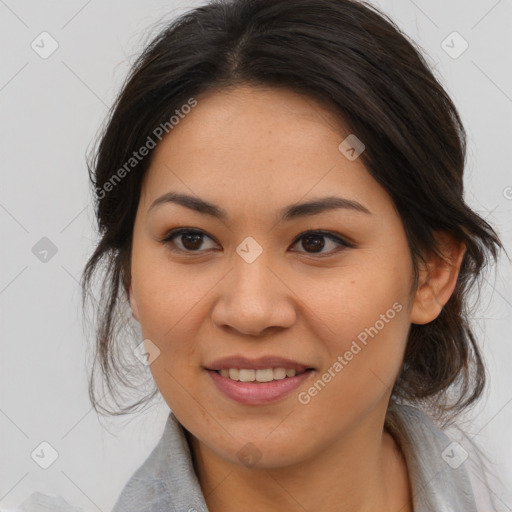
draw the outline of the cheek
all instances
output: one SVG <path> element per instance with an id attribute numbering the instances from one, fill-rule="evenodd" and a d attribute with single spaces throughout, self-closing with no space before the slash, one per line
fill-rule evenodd
<path id="1" fill-rule="evenodd" d="M 309 284 L 302 279 L 294 284 L 294 291 L 305 306 L 304 315 L 311 318 L 316 318 L 323 337 L 336 349 L 343 349 L 348 342 L 376 324 L 377 330 L 390 332 L 394 329 L 401 331 L 404 327 L 402 322 L 396 323 L 395 318 L 399 310 L 406 311 L 409 301 L 408 292 L 410 284 L 406 262 L 394 263 L 392 259 L 385 261 L 377 255 L 367 253 L 364 258 L 359 258 L 350 264 L 333 272 L 310 276 Z M 361 337 L 364 342 L 364 333 Z"/>
<path id="2" fill-rule="evenodd" d="M 138 248 L 134 247 L 132 262 L 132 283 L 135 290 L 142 336 L 157 347 L 153 349 L 158 355 L 151 364 L 150 369 L 158 387 L 167 400 L 169 396 L 177 396 L 181 393 L 179 384 L 199 368 L 197 348 L 194 342 L 197 336 L 193 326 L 202 305 L 201 299 L 204 295 L 197 280 L 185 272 L 176 272 L 176 267 L 161 257 L 155 257 L 155 250 L 151 251 L 143 247 Z"/>
<path id="3" fill-rule="evenodd" d="M 321 326 L 322 339 L 328 354 L 328 360 L 319 377 L 328 382 L 324 388 L 321 382 L 317 387 L 325 397 L 317 401 L 327 403 L 332 400 L 343 408 L 355 406 L 376 400 L 391 388 L 400 369 L 410 324 L 408 316 L 410 279 L 408 274 L 412 271 L 406 254 L 398 254 L 368 251 L 357 263 L 339 272 L 338 280 L 331 279 L 323 283 L 320 293 L 307 303 L 319 319 L 317 325 Z M 312 394 L 318 392 L 312 389 Z"/>
<path id="4" fill-rule="evenodd" d="M 156 247 L 151 244 L 142 242 L 134 246 L 132 261 L 132 280 L 136 295 L 141 327 L 145 337 L 153 337 L 163 343 L 170 337 L 175 337 L 175 331 L 183 329 L 194 315 L 194 311 L 200 303 L 205 294 L 204 287 L 213 281 L 213 276 L 205 280 L 206 273 L 198 269 L 198 265 L 180 265 L 170 260 L 164 248 Z"/>
<path id="5" fill-rule="evenodd" d="M 344 317 L 342 313 L 335 328 L 336 335 L 324 339 L 328 355 L 325 365 L 298 397 L 302 415 L 301 421 L 306 425 L 308 432 L 314 430 L 316 419 L 321 418 L 324 431 L 334 431 L 340 428 L 340 422 L 349 425 L 368 414 L 380 403 L 386 402 L 385 397 L 390 393 L 401 367 L 409 325 L 405 309 L 401 303 L 381 301 L 381 308 L 375 305 L 369 310 L 352 310 L 354 316 Z"/>

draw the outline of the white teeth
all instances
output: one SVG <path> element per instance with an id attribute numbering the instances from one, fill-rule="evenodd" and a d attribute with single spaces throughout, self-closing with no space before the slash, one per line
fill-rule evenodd
<path id="1" fill-rule="evenodd" d="M 259 382 L 268 382 L 273 380 L 273 370 L 271 369 L 257 369 L 256 372 L 255 380 Z"/>
<path id="2" fill-rule="evenodd" d="M 240 369 L 239 372 L 238 380 L 242 382 L 250 382 L 255 380 L 256 372 L 254 369 Z"/>
<path id="3" fill-rule="evenodd" d="M 243 369 L 232 368 L 228 369 L 220 369 L 220 376 L 231 378 L 230 379 L 243 382 L 269 382 L 275 380 L 280 380 L 289 377 L 293 377 L 297 374 L 295 369 L 275 368 L 260 369 L 256 370 L 252 369 Z"/>
<path id="4" fill-rule="evenodd" d="M 273 370 L 273 376 L 275 380 L 280 380 L 285 378 L 286 376 L 286 370 L 283 368 L 277 368 Z"/>

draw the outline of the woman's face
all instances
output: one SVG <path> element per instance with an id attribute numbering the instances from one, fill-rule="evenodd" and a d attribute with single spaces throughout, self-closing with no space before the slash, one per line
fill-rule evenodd
<path id="1" fill-rule="evenodd" d="M 156 147 L 143 187 L 135 223 L 132 252 L 130 297 L 134 315 L 140 322 L 156 384 L 173 413 L 206 449 L 231 463 L 275 467 L 306 461 L 342 439 L 362 443 L 382 426 L 391 390 L 401 366 L 408 332 L 414 314 L 411 259 L 402 223 L 387 193 L 367 171 L 358 155 L 340 143 L 349 135 L 330 113 L 313 100 L 291 92 L 240 87 L 203 97 Z M 191 196 L 189 206 L 159 199 L 170 193 Z M 337 206 L 298 207 L 328 197 L 339 199 Z M 237 382 L 212 370 L 232 368 L 231 374 L 244 380 Z M 311 369 L 294 377 L 284 377 L 283 369 Z M 170 231 L 179 228 L 193 230 L 164 241 Z M 203 201 L 215 206 L 195 208 Z M 272 382 L 250 382 L 253 377 Z M 229 356 L 239 360 L 221 362 Z"/>

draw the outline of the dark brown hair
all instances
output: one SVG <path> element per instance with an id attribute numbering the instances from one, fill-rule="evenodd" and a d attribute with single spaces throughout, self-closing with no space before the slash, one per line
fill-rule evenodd
<path id="1" fill-rule="evenodd" d="M 502 245 L 494 229 L 465 203 L 463 196 L 463 176 L 466 154 L 466 134 L 456 108 L 431 70 L 418 48 L 387 16 L 369 4 L 351 0 L 217 0 L 189 12 L 169 23 L 138 57 L 114 105 L 89 165 L 90 178 L 95 191 L 96 214 L 101 238 L 81 277 L 84 309 L 97 271 L 103 266 L 100 300 L 95 306 L 97 317 L 95 362 L 89 388 L 91 400 L 96 410 L 118 415 L 134 411 L 158 392 L 154 385 L 147 395 L 127 404 L 119 403 L 123 388 L 141 390 L 136 378 L 141 365 L 134 366 L 133 349 L 142 339 L 122 332 L 131 319 L 128 298 L 132 234 L 142 181 L 151 161 L 150 154 L 113 183 L 114 176 L 159 127 L 164 125 L 192 97 L 198 99 L 206 93 L 240 85 L 282 87 L 318 100 L 337 116 L 367 147 L 360 157 L 371 175 L 389 194 L 403 222 L 414 267 L 414 285 L 417 286 L 419 264 L 430 250 L 443 257 L 434 236 L 437 231 L 444 231 L 467 246 L 455 290 L 437 318 L 426 325 L 411 325 L 402 369 L 392 391 L 392 402 L 427 403 L 431 411 L 458 413 L 478 400 L 486 382 L 486 370 L 470 323 L 469 293 L 492 256 L 495 261 Z M 110 411 L 99 404 L 94 376 L 98 367 L 117 406 Z"/>

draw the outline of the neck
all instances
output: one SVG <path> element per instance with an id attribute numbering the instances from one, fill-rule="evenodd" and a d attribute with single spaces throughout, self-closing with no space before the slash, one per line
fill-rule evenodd
<path id="1" fill-rule="evenodd" d="M 375 429 L 375 425 L 364 426 L 347 434 L 335 444 L 314 457 L 286 467 L 260 468 L 248 468 L 222 458 L 187 432 L 187 437 L 192 454 L 195 470 L 209 510 L 213 512 L 232 512 L 246 509 L 250 503 L 250 510 L 281 511 L 313 510 L 324 512 L 345 512 L 388 511 L 412 512 L 412 507 L 410 487 L 405 460 L 397 443 L 387 431 Z"/>

